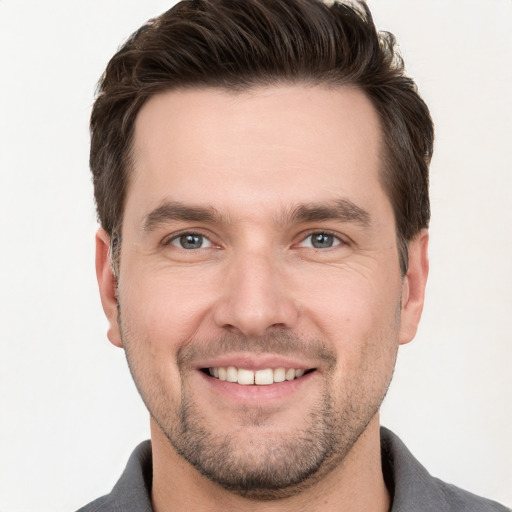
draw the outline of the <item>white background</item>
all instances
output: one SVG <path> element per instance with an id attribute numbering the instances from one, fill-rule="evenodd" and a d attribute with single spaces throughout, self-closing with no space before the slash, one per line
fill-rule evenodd
<path id="1" fill-rule="evenodd" d="M 105 336 L 106 326 L 96 289 L 93 261 L 93 240 L 96 227 L 88 165 L 88 120 L 96 81 L 119 44 L 144 21 L 172 5 L 164 0 L 0 0 L 0 512 L 69 512 L 111 489 L 136 443 L 149 436 L 147 414 L 131 382 L 122 351 L 111 346 Z M 401 349 L 395 379 L 383 410 L 383 423 L 396 431 L 432 474 L 473 491 L 512 505 L 512 132 L 512 0 L 374 0 L 370 2 L 378 26 L 397 34 L 409 69 L 431 109 L 437 128 L 437 145 L 432 170 L 431 276 L 422 326 L 415 342 Z"/>

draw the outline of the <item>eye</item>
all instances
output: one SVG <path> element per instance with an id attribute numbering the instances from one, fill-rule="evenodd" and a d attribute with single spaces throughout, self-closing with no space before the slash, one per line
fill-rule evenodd
<path id="1" fill-rule="evenodd" d="M 188 250 L 194 250 L 212 247 L 212 243 L 208 238 L 203 235 L 194 233 L 183 233 L 169 240 L 168 244 L 177 247 Z"/>
<path id="2" fill-rule="evenodd" d="M 298 244 L 299 247 L 308 247 L 318 249 L 324 249 L 334 247 L 343 243 L 339 238 L 332 234 L 324 232 L 317 232 L 309 235 L 303 241 Z"/>

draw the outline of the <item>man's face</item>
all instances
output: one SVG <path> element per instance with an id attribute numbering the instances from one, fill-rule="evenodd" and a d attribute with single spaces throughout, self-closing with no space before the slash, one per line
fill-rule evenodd
<path id="1" fill-rule="evenodd" d="M 338 466 L 365 429 L 376 422 L 378 409 L 391 379 L 398 345 L 413 338 L 424 295 L 408 274 L 404 280 L 400 276 L 393 210 L 378 178 L 382 140 L 377 115 L 368 99 L 355 89 L 283 86 L 232 94 L 216 89 L 173 91 L 151 98 L 137 117 L 134 145 L 134 170 L 126 196 L 117 296 L 120 315 L 118 319 L 106 249 L 109 237 L 99 232 L 99 275 L 103 304 L 111 323 L 109 339 L 125 349 L 132 374 L 152 417 L 154 431 L 166 436 L 172 449 L 212 480 L 233 491 L 260 497 L 295 487 L 301 481 L 311 482 Z M 424 234 L 420 250 L 411 250 L 411 268 L 426 267 Z"/>

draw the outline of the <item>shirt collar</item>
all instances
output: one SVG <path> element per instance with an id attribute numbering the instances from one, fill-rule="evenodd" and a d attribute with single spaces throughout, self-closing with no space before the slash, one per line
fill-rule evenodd
<path id="1" fill-rule="evenodd" d="M 381 427 L 381 449 L 383 473 L 392 501 L 391 512 L 445 512 L 479 510 L 479 512 L 505 511 L 509 510 L 496 503 L 480 498 L 432 477 L 424 467 L 418 462 L 400 439 L 388 429 Z M 152 454 L 150 441 L 143 441 L 133 452 L 123 474 L 107 498 L 115 510 L 126 512 L 153 512 L 151 501 L 152 471 Z"/>

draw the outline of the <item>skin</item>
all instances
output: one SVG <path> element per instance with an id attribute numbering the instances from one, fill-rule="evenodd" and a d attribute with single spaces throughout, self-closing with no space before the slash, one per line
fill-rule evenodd
<path id="1" fill-rule="evenodd" d="M 149 100 L 137 117 L 134 145 L 134 169 L 126 196 L 117 292 L 108 256 L 109 236 L 100 229 L 97 236 L 97 274 L 103 306 L 109 322 L 108 337 L 113 344 L 124 348 L 135 382 L 150 412 L 154 463 L 152 498 L 156 512 L 191 510 L 388 510 L 390 502 L 381 471 L 378 410 L 391 379 L 398 347 L 414 338 L 422 309 L 428 267 L 426 230 L 409 243 L 409 269 L 405 278 L 400 275 L 394 218 L 391 205 L 379 181 L 381 134 L 377 114 L 368 99 L 358 90 L 282 85 L 233 94 L 214 88 L 165 92 Z M 202 373 L 201 367 L 229 364 L 257 369 L 284 364 L 315 371 L 285 387 L 281 384 L 260 387 L 225 384 Z M 229 478 L 252 473 L 255 467 L 282 479 L 276 489 L 229 487 Z M 202 248 L 186 249 L 179 244 L 183 232 L 204 236 Z M 311 234 L 331 234 L 331 247 L 314 248 Z M 341 203 L 358 213 L 350 216 L 345 207 L 326 217 L 324 209 Z M 191 215 L 191 208 L 201 209 L 202 215 Z M 309 215 L 291 215 L 307 209 Z M 296 472 L 296 481 L 284 481 Z"/>

